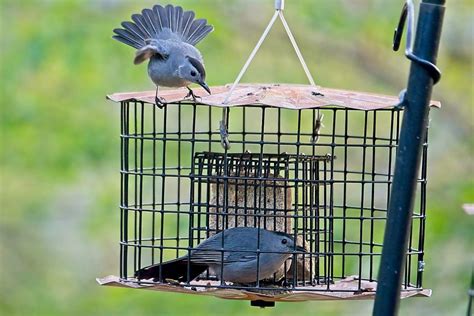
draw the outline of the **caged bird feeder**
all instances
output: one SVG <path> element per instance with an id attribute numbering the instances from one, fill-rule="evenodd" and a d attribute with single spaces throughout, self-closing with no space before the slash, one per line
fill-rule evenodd
<path id="1" fill-rule="evenodd" d="M 120 104 L 121 122 L 120 275 L 98 279 L 99 284 L 162 291 L 209 295 L 222 298 L 251 300 L 255 306 L 273 306 L 275 301 L 293 301 L 339 299 L 374 299 L 380 262 L 402 119 L 405 111 L 398 97 L 326 88 L 315 85 L 282 13 L 283 1 L 276 1 L 277 9 L 269 25 L 233 85 L 212 87 L 213 94 L 195 100 L 183 99 L 186 89 L 163 90 L 161 96 L 167 104 L 162 110 L 155 105 L 155 91 L 109 94 L 109 99 Z M 189 255 L 203 240 L 232 227 L 254 227 L 289 234 L 305 252 L 293 252 L 273 277 L 246 284 L 234 283 L 219 279 L 214 271 L 208 269 L 196 278 L 186 275 L 180 280 L 165 279 L 159 275 L 152 279 L 136 279 L 136 272 L 145 267 Z M 238 84 L 241 78 L 277 18 L 281 19 L 309 80 L 310 85 L 266 84 Z M 400 297 L 430 296 L 431 291 L 422 287 L 426 206 L 428 128 L 424 128 L 420 171 L 416 183 L 417 199 L 412 216 Z M 439 107 L 440 103 L 433 101 L 430 107 Z M 196 89 L 201 96 L 204 90 Z"/>

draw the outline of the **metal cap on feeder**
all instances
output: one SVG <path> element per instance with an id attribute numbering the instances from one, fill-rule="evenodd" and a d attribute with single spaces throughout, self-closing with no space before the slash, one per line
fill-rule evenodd
<path id="1" fill-rule="evenodd" d="M 284 10 L 284 6 L 285 2 L 284 0 L 275 0 L 275 10 L 283 11 Z"/>

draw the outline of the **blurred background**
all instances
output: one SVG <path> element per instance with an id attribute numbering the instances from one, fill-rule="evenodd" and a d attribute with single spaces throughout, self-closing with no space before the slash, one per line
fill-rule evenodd
<path id="1" fill-rule="evenodd" d="M 146 66 L 133 66 L 133 49 L 111 39 L 112 29 L 141 9 L 154 5 L 156 1 L 82 0 L 61 1 L 57 0 L 1 0 L 0 75 L 1 134 L 0 169 L 0 314 L 7 315 L 178 315 L 188 312 L 194 315 L 339 315 L 367 315 L 371 313 L 373 301 L 278 303 L 275 308 L 261 310 L 250 307 L 248 301 L 225 301 L 217 298 L 100 287 L 94 278 L 118 273 L 119 256 L 119 106 L 104 99 L 111 92 L 153 90 L 153 85 L 146 75 Z M 434 289 L 432 298 L 402 300 L 400 315 L 464 315 L 467 307 L 467 293 L 473 261 L 474 221 L 461 210 L 462 203 L 474 202 L 474 192 L 473 55 L 474 3 L 468 0 L 448 1 L 438 63 L 444 78 L 435 86 L 433 98 L 443 103 L 442 109 L 431 112 L 428 200 L 424 287 Z M 396 95 L 406 86 L 409 64 L 401 52 L 391 52 L 391 39 L 404 1 L 361 0 L 287 1 L 286 16 L 317 83 L 323 86 Z M 196 11 L 198 17 L 206 17 L 216 30 L 198 46 L 205 58 L 209 86 L 232 82 L 273 14 L 273 0 L 196 0 L 168 1 Z M 243 81 L 307 83 L 281 25 L 278 21 Z"/>

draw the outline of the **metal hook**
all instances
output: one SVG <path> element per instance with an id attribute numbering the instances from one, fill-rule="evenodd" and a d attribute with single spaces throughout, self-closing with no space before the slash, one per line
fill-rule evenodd
<path id="1" fill-rule="evenodd" d="M 315 121 L 314 127 L 313 128 L 313 132 L 310 140 L 314 145 L 319 140 L 320 134 L 320 128 L 324 126 L 322 122 L 323 118 L 324 118 L 324 114 L 319 114 L 319 110 L 318 112 L 318 117 Z"/>
<path id="2" fill-rule="evenodd" d="M 219 123 L 219 129 L 221 140 L 221 144 L 225 151 L 226 150 L 230 149 L 230 143 L 228 137 L 227 123 L 228 119 L 228 108 L 224 106 L 222 113 L 222 118 L 220 122 Z"/>
<path id="3" fill-rule="evenodd" d="M 393 43 L 392 49 L 395 51 L 398 51 L 400 46 L 402 37 L 407 15 L 407 3 L 405 3 L 402 9 L 401 15 L 400 16 L 398 25 L 394 32 Z"/>
<path id="4" fill-rule="evenodd" d="M 414 27 L 414 6 L 412 0 L 406 0 L 402 10 L 397 28 L 395 29 L 392 47 L 394 51 L 398 51 L 401 41 L 405 24 L 407 24 L 406 44 L 405 53 L 406 57 L 413 62 L 418 63 L 428 71 L 433 80 L 433 84 L 435 84 L 440 80 L 441 76 L 441 72 L 437 66 L 431 62 L 427 60 L 421 58 L 415 55 L 412 48 L 413 46 L 412 36 Z"/>

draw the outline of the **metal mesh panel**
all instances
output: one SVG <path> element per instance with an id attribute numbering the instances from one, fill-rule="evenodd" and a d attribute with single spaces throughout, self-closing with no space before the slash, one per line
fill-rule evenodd
<path id="1" fill-rule="evenodd" d="M 231 149 L 222 149 L 219 127 L 221 109 L 212 106 L 189 103 L 168 104 L 163 110 L 143 102 L 123 101 L 121 105 L 121 254 L 120 279 L 135 282 L 134 273 L 141 268 L 189 254 L 199 243 L 220 230 L 236 226 L 250 226 L 287 232 L 307 249 L 305 255 L 293 254 L 280 276 L 250 285 L 232 284 L 223 280 L 215 286 L 248 289 L 273 289 L 277 286 L 319 291 L 331 291 L 338 281 L 354 275 L 358 281 L 358 291 L 364 291 L 362 280 L 375 281 L 380 258 L 402 113 L 400 109 L 359 110 L 325 107 L 320 110 L 324 117 L 318 140 L 314 143 L 314 128 L 317 123 L 317 109 L 296 110 L 250 105 L 230 109 L 226 118 Z M 413 217 L 403 287 L 421 288 L 422 276 L 426 202 L 427 144 L 426 138 L 418 184 L 418 198 Z M 216 277 L 210 270 L 198 277 L 215 281 Z"/>

